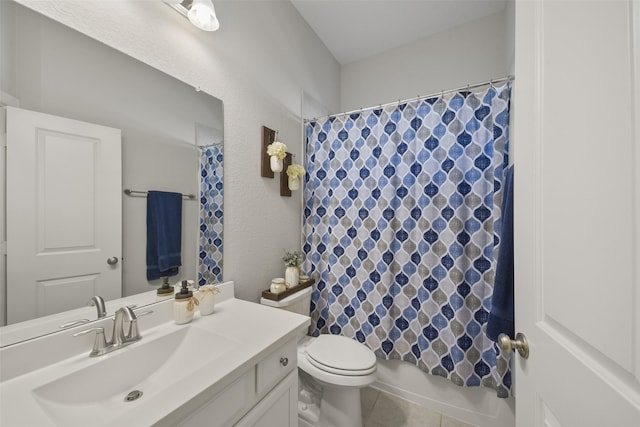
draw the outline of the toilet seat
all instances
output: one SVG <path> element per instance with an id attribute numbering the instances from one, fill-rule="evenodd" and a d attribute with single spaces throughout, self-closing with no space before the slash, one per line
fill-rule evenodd
<path id="1" fill-rule="evenodd" d="M 315 367 L 323 371 L 337 375 L 350 376 L 361 376 L 368 375 L 376 371 L 376 358 L 373 352 L 368 348 L 362 344 L 343 336 L 333 335 L 320 335 L 308 345 L 305 352 L 305 356 L 308 362 Z"/>
<path id="2" fill-rule="evenodd" d="M 332 373 L 327 370 L 326 366 L 316 363 L 316 366 L 311 362 L 312 358 L 308 357 L 307 353 L 307 349 L 311 344 L 319 338 L 305 337 L 298 343 L 298 368 L 310 375 L 313 379 L 317 381 L 324 387 L 353 387 L 358 388 L 368 386 L 376 380 L 377 376 L 376 368 L 371 369 L 372 372 L 368 374 L 362 374 L 363 371 L 355 371 L 362 373 L 359 375 L 348 375 Z M 354 341 L 354 344 L 363 346 L 363 345 Z M 369 352 L 369 349 L 365 347 Z"/>

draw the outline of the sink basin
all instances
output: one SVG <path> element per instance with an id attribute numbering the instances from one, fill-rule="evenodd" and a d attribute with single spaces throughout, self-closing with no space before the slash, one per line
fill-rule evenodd
<path id="1" fill-rule="evenodd" d="M 168 332 L 163 327 L 146 335 L 137 343 L 95 359 L 94 363 L 33 389 L 33 393 L 38 403 L 57 424 L 64 425 L 86 425 L 87 420 L 94 420 L 99 424 L 108 424 L 109 420 L 121 414 L 123 409 L 133 409 L 132 406 L 150 396 L 169 391 L 172 384 L 234 349 L 239 344 L 230 339 L 203 329 L 185 326 L 177 328 L 172 324 Z M 125 398 L 132 392 L 137 398 L 130 401 Z"/>

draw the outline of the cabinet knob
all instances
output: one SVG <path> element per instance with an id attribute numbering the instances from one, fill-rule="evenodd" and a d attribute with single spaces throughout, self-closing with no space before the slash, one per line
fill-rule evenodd
<path id="1" fill-rule="evenodd" d="M 280 363 L 281 365 L 286 367 L 287 366 L 289 362 L 287 357 L 281 357 L 280 359 Z"/>

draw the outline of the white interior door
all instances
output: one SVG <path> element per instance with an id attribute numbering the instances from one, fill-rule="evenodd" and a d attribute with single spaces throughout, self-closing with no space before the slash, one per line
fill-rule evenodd
<path id="1" fill-rule="evenodd" d="M 85 305 L 93 295 L 100 295 L 106 300 L 121 297 L 121 258 L 122 246 L 121 217 L 121 130 L 11 107 L 7 107 L 7 159 L 6 182 L 7 216 L 7 322 L 13 323 Z"/>
<path id="2" fill-rule="evenodd" d="M 515 153 L 515 179 L 516 331 L 524 332 L 531 346 L 528 360 L 516 355 L 516 417 L 518 427 L 543 426 L 640 426 L 640 39 L 640 2 L 635 0 L 575 1 L 527 0 L 516 2 L 516 68 L 514 141 Z"/>

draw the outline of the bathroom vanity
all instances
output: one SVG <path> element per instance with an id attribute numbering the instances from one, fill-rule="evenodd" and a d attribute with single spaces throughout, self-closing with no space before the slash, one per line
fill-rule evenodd
<path id="1" fill-rule="evenodd" d="M 137 319 L 142 339 L 126 347 L 98 357 L 89 357 L 94 338 L 94 333 L 73 337 L 76 333 L 90 328 L 104 327 L 106 336 L 110 336 L 113 322 L 110 318 L 9 346 L 0 349 L 0 426 L 36 425 L 74 425 L 239 426 L 297 426 L 297 340 L 308 328 L 309 318 L 234 298 L 232 281 L 220 285 L 215 312 L 208 316 L 196 315 L 191 323 L 177 326 L 171 318 L 173 300 L 161 301 L 137 310 L 137 314 L 153 311 Z"/>

